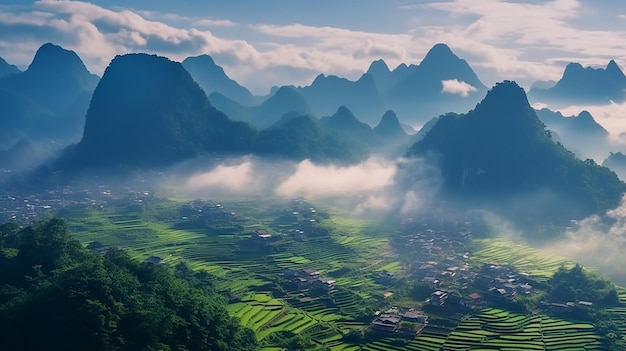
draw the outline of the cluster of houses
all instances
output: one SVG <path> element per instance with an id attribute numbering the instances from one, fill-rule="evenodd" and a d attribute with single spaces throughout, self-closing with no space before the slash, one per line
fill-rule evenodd
<path id="1" fill-rule="evenodd" d="M 511 300 L 518 296 L 526 296 L 532 294 L 534 290 L 528 274 L 519 272 L 512 266 L 485 265 L 481 268 L 471 267 L 469 263 L 470 254 L 465 249 L 472 239 L 472 223 L 468 221 L 449 222 L 445 223 L 441 221 L 434 224 L 432 220 L 430 223 L 411 223 L 406 230 L 412 232 L 395 243 L 408 251 L 419 252 L 412 261 L 408 263 L 406 271 L 412 279 L 431 285 L 433 290 L 426 302 L 430 305 L 442 307 L 450 305 L 450 301 L 454 300 L 454 306 L 460 305 L 467 308 L 481 307 L 491 302 L 497 303 L 507 299 Z M 467 295 L 450 299 L 451 291 L 470 291 Z"/>
<path id="2" fill-rule="evenodd" d="M 228 211 L 220 204 L 211 203 L 211 202 L 203 200 L 195 200 L 189 202 L 181 207 L 180 212 L 182 222 L 204 222 L 207 224 L 218 222 L 228 222 L 235 217 L 235 213 Z"/>
<path id="3" fill-rule="evenodd" d="M 106 185 L 100 185 L 88 182 L 77 181 L 72 184 L 53 186 L 35 194 L 31 192 L 24 194 L 17 191 L 7 191 L 0 194 L 0 223 L 11 221 L 23 225 L 29 225 L 38 219 L 46 217 L 57 212 L 62 209 L 74 206 L 102 209 L 106 207 L 113 201 L 121 201 L 130 204 L 139 204 L 153 196 L 153 192 L 139 190 L 133 186 L 113 187 Z"/>
<path id="4" fill-rule="evenodd" d="M 402 336 L 413 337 L 422 330 L 427 323 L 427 316 L 419 311 L 414 309 L 405 310 L 395 306 L 384 312 L 376 312 L 376 318 L 370 323 L 370 329 L 372 332 L 396 336 Z"/>
<path id="5" fill-rule="evenodd" d="M 321 276 L 319 271 L 317 271 L 311 268 L 305 268 L 307 269 L 298 270 L 286 269 L 283 274 L 285 278 L 295 283 L 300 290 L 309 289 L 311 288 L 316 289 L 320 289 L 324 290 L 328 292 L 332 292 L 335 288 L 336 284 L 335 280 Z"/>
<path id="6" fill-rule="evenodd" d="M 533 293 L 533 286 L 529 284 L 528 274 L 518 272 L 514 267 L 509 266 L 485 265 L 475 279 L 475 285 L 480 288 L 486 289 L 491 297 L 499 298 L 512 299 L 519 295 L 525 296 Z"/>

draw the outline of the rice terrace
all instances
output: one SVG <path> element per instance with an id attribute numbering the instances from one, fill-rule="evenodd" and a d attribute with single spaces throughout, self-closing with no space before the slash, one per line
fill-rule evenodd
<path id="1" fill-rule="evenodd" d="M 622 343 L 621 336 L 626 330 L 626 292 L 619 290 L 619 303 L 598 306 L 586 301 L 553 301 L 548 296 L 550 278 L 559 270 L 566 272 L 575 265 L 563 258 L 502 237 L 487 238 L 484 228 L 467 217 L 441 219 L 427 217 L 399 222 L 382 223 L 350 217 L 338 209 L 318 205 L 301 198 L 216 201 L 160 198 L 151 194 L 139 200 L 131 198 L 112 200 L 101 206 L 66 207 L 57 214 L 66 220 L 71 231 L 85 245 L 123 248 L 136 258 L 170 266 L 183 262 L 194 270 L 209 273 L 215 288 L 228 296 L 227 312 L 254 332 L 264 351 L 291 349 L 370 351 L 405 350 L 603 350 L 607 342 Z M 598 323 L 598 316 L 607 317 L 604 323 Z"/>

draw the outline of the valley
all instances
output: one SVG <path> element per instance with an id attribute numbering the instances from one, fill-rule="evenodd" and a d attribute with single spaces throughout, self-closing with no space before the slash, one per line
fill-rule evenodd
<path id="1" fill-rule="evenodd" d="M 589 316 L 600 312 L 610 317 L 617 336 L 626 331 L 626 304 L 620 301 L 616 304 L 587 306 L 585 301 L 548 302 L 546 292 L 550 278 L 561 266 L 572 267 L 572 261 L 532 247 L 526 243 L 493 233 L 479 216 L 433 213 L 403 220 L 391 218 L 382 222 L 356 218 L 343 210 L 302 198 L 191 199 L 178 197 L 164 197 L 157 192 L 134 192 L 117 194 L 105 186 L 91 206 L 67 204 L 55 214 L 65 220 L 71 233 L 86 246 L 105 255 L 108 249 L 121 248 L 137 260 L 172 267 L 183 261 L 194 270 L 207 273 L 217 290 L 228 298 L 227 311 L 255 333 L 262 351 L 296 347 L 315 350 L 461 350 L 471 347 L 487 350 L 514 348 L 523 345 L 524 349 L 568 350 L 575 346 L 587 350 L 605 350 L 607 333 Z M 380 323 L 392 320 L 391 327 Z"/>

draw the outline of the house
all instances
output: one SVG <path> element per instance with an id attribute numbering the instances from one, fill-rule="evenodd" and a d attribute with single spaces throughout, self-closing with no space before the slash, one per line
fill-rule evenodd
<path id="1" fill-rule="evenodd" d="M 467 298 L 460 301 L 461 305 L 468 307 L 474 307 L 479 305 L 482 301 L 482 296 L 477 293 L 472 293 L 467 296 Z"/>
<path id="2" fill-rule="evenodd" d="M 441 291 L 442 290 L 438 290 L 434 292 L 433 292 L 428 300 L 430 304 L 430 305 L 437 306 L 443 306 L 448 296 L 447 292 Z"/>
<path id="3" fill-rule="evenodd" d="M 401 317 L 387 314 L 382 314 L 377 317 L 371 324 L 373 330 L 381 332 L 393 333 L 401 328 Z"/>
<path id="4" fill-rule="evenodd" d="M 315 270 L 311 268 L 306 268 L 308 269 L 303 269 L 301 272 L 301 276 L 302 276 L 311 280 L 314 280 L 319 278 L 320 274 L 320 272 Z"/>
<path id="5" fill-rule="evenodd" d="M 426 323 L 427 319 L 427 316 L 418 312 L 419 311 L 410 310 L 405 312 L 399 314 L 399 315 L 403 321 L 406 321 L 416 323 Z"/>
<path id="6" fill-rule="evenodd" d="M 144 260 L 145 263 L 148 263 L 158 265 L 165 264 L 165 261 L 161 258 L 157 256 L 151 256 Z"/>
<path id="7" fill-rule="evenodd" d="M 270 233 L 263 229 L 262 229 L 254 232 L 251 236 L 251 238 L 255 239 L 266 240 L 271 238 L 272 236 Z"/>
<path id="8" fill-rule="evenodd" d="M 328 278 L 321 277 L 316 280 L 313 281 L 313 285 L 314 287 L 323 289 L 327 291 L 331 290 L 335 287 L 336 281 Z"/>

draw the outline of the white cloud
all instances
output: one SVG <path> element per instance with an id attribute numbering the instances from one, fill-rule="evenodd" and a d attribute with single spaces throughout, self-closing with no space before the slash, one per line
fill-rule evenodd
<path id="1" fill-rule="evenodd" d="M 412 215 L 421 210 L 428 208 L 432 209 L 432 202 L 440 186 L 441 178 L 437 169 L 422 159 L 410 159 L 390 160 L 374 157 L 357 164 L 348 165 L 316 164 L 307 159 L 297 163 L 285 161 L 272 161 L 251 157 L 227 160 L 205 171 L 171 181 L 169 185 L 164 185 L 164 190 L 195 197 L 202 196 L 220 197 L 224 195 L 253 197 L 261 195 L 267 197 L 276 196 L 281 197 L 304 196 L 316 201 L 323 201 L 354 215 L 385 216 L 395 209 L 401 214 Z M 175 169 L 173 173 L 181 173 Z"/>
<path id="2" fill-rule="evenodd" d="M 562 62 L 547 64 L 546 57 L 557 55 L 570 56 L 578 60 L 608 61 L 611 57 L 622 63 L 626 56 L 626 32 L 597 29 L 580 28 L 579 24 L 591 11 L 576 0 L 559 0 L 543 2 L 525 2 L 491 1 L 488 6 L 481 0 L 456 0 L 448 2 L 430 2 L 419 6 L 422 11 L 436 10 L 448 15 L 448 19 L 441 20 L 444 25 L 431 27 L 428 32 L 443 41 L 471 56 L 473 66 L 485 71 L 496 70 L 490 75 L 510 79 L 524 80 L 523 84 L 529 84 L 534 80 L 558 79 L 564 68 Z M 424 35 L 424 29 L 417 27 L 416 32 Z"/>
<path id="3" fill-rule="evenodd" d="M 565 237 L 555 243 L 550 243 L 550 248 L 565 256 L 596 269 L 621 285 L 626 283 L 626 273 L 623 269 L 626 265 L 626 255 L 623 254 L 626 249 L 626 200 L 623 199 L 621 205 L 615 209 L 608 211 L 605 216 L 613 223 L 607 227 L 606 221 L 597 216 L 593 216 L 580 221 L 575 227 L 565 233 Z"/>
<path id="4" fill-rule="evenodd" d="M 459 81 L 457 78 L 452 80 L 442 80 L 442 88 L 441 92 L 444 93 L 456 94 L 466 98 L 469 94 L 469 93 L 477 91 L 475 87 L 463 81 Z"/>
<path id="5" fill-rule="evenodd" d="M 201 54 L 211 54 L 230 76 L 260 94 L 264 94 L 270 86 L 287 84 L 306 85 L 319 73 L 334 74 L 351 79 L 357 79 L 373 60 L 383 58 L 391 68 L 401 63 L 418 63 L 435 43 L 443 42 L 468 61 L 487 85 L 506 79 L 515 79 L 526 87 L 535 80 L 559 79 L 566 60 L 597 64 L 613 59 L 622 64 L 626 63 L 626 30 L 605 30 L 601 23 L 580 28 L 592 11 L 577 0 L 559 0 L 527 3 L 494 0 L 487 5 L 482 0 L 465 0 L 420 2 L 400 8 L 389 6 L 399 19 L 392 32 L 382 24 L 370 23 L 366 28 L 353 25 L 353 20 L 339 23 L 329 19 L 326 26 L 313 26 L 304 22 L 281 25 L 259 22 L 245 26 L 227 18 L 205 18 L 174 13 L 160 13 L 150 8 L 139 10 L 107 8 L 86 2 L 62 0 L 42 0 L 26 6 L 0 6 L 0 28 L 4 34 L 0 38 L 0 56 L 23 68 L 39 46 L 45 42 L 52 42 L 76 51 L 93 72 L 100 74 L 115 55 L 130 52 L 156 53 L 177 60 Z"/>
<path id="6" fill-rule="evenodd" d="M 216 27 L 232 27 L 237 25 L 238 24 L 234 22 L 226 19 L 208 19 L 204 18 L 206 19 L 202 19 L 194 21 L 193 23 L 195 26 Z"/>
<path id="7" fill-rule="evenodd" d="M 395 163 L 376 158 L 372 158 L 360 164 L 343 167 L 334 165 L 317 165 L 308 160 L 300 162 L 293 173 L 276 188 L 276 194 L 283 196 L 289 196 L 300 195 L 321 197 L 346 195 L 380 191 L 392 185 L 396 169 Z"/>
<path id="8" fill-rule="evenodd" d="M 232 192 L 241 193 L 256 190 L 253 179 L 253 166 L 251 160 L 245 160 L 244 162 L 232 165 L 219 165 L 211 171 L 194 175 L 187 180 L 183 188 L 187 193 L 208 192 Z"/>

